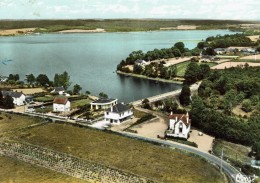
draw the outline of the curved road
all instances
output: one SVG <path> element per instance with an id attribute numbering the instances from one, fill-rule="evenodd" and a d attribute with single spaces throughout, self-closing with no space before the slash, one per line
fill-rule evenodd
<path id="1" fill-rule="evenodd" d="M 222 163 L 222 170 L 232 178 L 233 182 L 235 182 L 235 175 L 239 174 L 240 172 L 232 166 L 223 160 L 215 156 L 208 153 L 203 152 L 193 147 L 171 142 L 158 139 L 144 137 L 136 134 L 125 132 L 117 132 L 120 133 L 122 135 L 132 138 L 134 138 L 146 141 L 160 144 L 168 146 L 172 148 L 175 148 L 183 150 L 200 156 L 204 158 L 210 162 L 220 167 Z"/>

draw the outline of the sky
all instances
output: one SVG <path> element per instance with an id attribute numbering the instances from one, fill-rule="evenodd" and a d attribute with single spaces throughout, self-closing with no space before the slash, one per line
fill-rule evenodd
<path id="1" fill-rule="evenodd" d="M 260 0 L 0 0 L 0 19 L 94 19 L 98 18 L 102 19 L 127 18 L 155 18 L 178 19 L 217 19 L 240 20 L 260 20 Z"/>

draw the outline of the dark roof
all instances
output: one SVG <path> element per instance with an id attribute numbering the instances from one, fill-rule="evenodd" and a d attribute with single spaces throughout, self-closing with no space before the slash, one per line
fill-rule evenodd
<path id="1" fill-rule="evenodd" d="M 112 111 L 111 110 L 111 109 L 106 110 L 109 112 L 109 111 L 112 112 L 117 113 L 121 113 L 130 109 L 128 106 L 120 103 L 118 104 L 116 104 L 116 105 L 112 107 Z"/>
<path id="2" fill-rule="evenodd" d="M 100 103 L 98 104 L 102 103 L 101 104 L 105 103 L 109 103 L 118 99 L 109 99 L 105 98 L 101 98 L 91 103 L 96 104 Z"/>
<path id="3" fill-rule="evenodd" d="M 180 121 L 180 120 L 187 126 L 189 126 L 191 124 L 191 120 L 189 119 L 189 115 L 185 114 L 172 114 L 168 117 L 171 119 L 176 119 L 177 117 L 177 121 L 176 122 Z"/>
<path id="4" fill-rule="evenodd" d="M 18 92 L 8 91 L 2 91 L 3 96 L 6 97 L 8 95 L 12 97 L 17 98 L 21 97 L 23 94 L 22 92 Z"/>
<path id="5" fill-rule="evenodd" d="M 65 91 L 65 88 L 64 90 L 63 86 L 59 87 L 55 87 L 54 90 L 56 92 Z"/>
<path id="6" fill-rule="evenodd" d="M 60 97 L 55 97 L 53 101 L 53 103 L 59 104 L 63 104 L 64 105 L 68 102 L 68 98 L 59 96 Z"/>

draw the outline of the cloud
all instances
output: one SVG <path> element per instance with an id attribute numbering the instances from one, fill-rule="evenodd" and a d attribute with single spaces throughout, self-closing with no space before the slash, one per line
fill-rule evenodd
<path id="1" fill-rule="evenodd" d="M 254 0 L 239 1 L 229 0 L 176 0 L 172 1 L 168 0 L 66 0 L 62 1 L 58 0 L 16 0 L 15 2 L 12 0 L 0 0 L 0 17 L 4 19 L 7 18 L 38 18 L 41 14 L 40 18 L 67 18 L 65 17 L 74 18 L 174 18 L 182 18 L 213 19 L 251 19 L 260 20 L 260 0 Z"/>

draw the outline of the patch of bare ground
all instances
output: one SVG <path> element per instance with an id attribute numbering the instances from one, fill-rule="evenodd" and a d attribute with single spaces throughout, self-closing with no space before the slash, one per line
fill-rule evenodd
<path id="1" fill-rule="evenodd" d="M 4 36 L 15 35 L 24 34 L 31 33 L 36 29 L 34 28 L 22 28 L 18 29 L 14 29 L 0 30 L 0 36 Z"/>
<path id="2" fill-rule="evenodd" d="M 252 55 L 239 58 L 242 60 L 260 60 L 260 54 L 256 54 L 258 55 Z"/>
<path id="3" fill-rule="evenodd" d="M 211 67 L 211 69 L 222 69 L 234 67 L 241 66 L 243 66 L 247 63 L 248 63 L 248 65 L 253 67 L 260 66 L 260 63 L 256 63 L 246 62 L 224 62 L 226 63 L 222 63 L 218 65 Z"/>
<path id="4" fill-rule="evenodd" d="M 232 112 L 236 115 L 239 116 L 239 115 L 243 117 L 245 116 L 250 117 L 252 113 L 253 112 L 248 112 L 248 113 L 244 111 L 240 108 L 242 108 L 242 105 L 237 105 L 237 106 L 233 108 Z"/>
<path id="5" fill-rule="evenodd" d="M 29 88 L 21 89 L 17 88 L 19 89 L 13 89 L 13 91 L 21 92 L 27 95 L 29 95 L 37 93 L 45 92 L 45 90 L 41 88 Z"/>
<path id="6" fill-rule="evenodd" d="M 252 36 L 246 36 L 252 40 L 250 41 L 256 42 L 260 39 L 260 35 L 256 35 Z"/>

